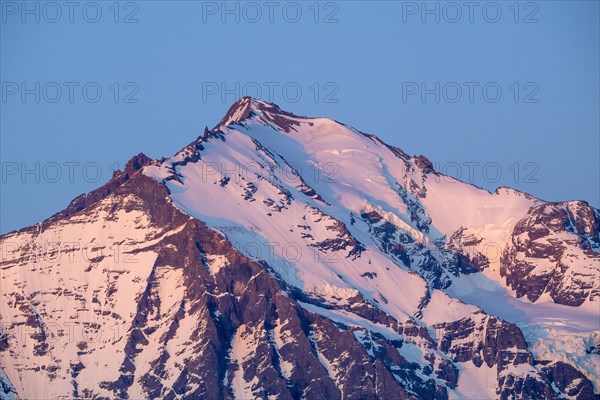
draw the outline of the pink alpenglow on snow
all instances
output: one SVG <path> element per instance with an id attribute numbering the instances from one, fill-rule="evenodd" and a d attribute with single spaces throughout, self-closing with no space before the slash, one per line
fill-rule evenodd
<path id="1" fill-rule="evenodd" d="M 599 399 L 600 386 L 600 212 L 583 201 L 550 203 L 510 188 L 499 188 L 493 193 L 438 173 L 424 156 L 412 156 L 374 136 L 330 119 L 298 116 L 266 102 L 246 97 L 237 101 L 218 124 L 171 157 L 155 160 L 140 154 L 100 189 L 76 199 L 65 210 L 36 225 L 0 236 L 2 284 L 0 294 L 0 399 L 54 398 L 235 399 L 263 398 L 294 399 L 560 399 Z"/>

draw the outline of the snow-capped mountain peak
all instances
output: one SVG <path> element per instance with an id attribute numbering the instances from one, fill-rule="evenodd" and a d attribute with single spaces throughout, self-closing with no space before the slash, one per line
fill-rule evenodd
<path id="1" fill-rule="evenodd" d="M 0 335 L 0 398 L 85 397 L 156 398 L 397 398 L 598 398 L 600 332 L 598 308 L 600 301 L 600 213 L 584 202 L 549 203 L 506 187 L 490 192 L 435 172 L 428 158 L 411 156 L 376 137 L 330 119 L 299 117 L 265 101 L 245 97 L 235 102 L 217 126 L 173 156 L 155 161 L 138 154 L 103 187 L 75 199 L 68 208 L 42 223 L 0 237 L 2 284 L 0 314 L 4 335 Z M 42 260 L 37 249 L 50 245 Z M 90 341 L 89 330 L 104 333 Z"/>
<path id="2" fill-rule="evenodd" d="M 298 119 L 308 119 L 305 117 L 298 116 L 280 109 L 276 104 L 271 103 L 247 96 L 241 98 L 233 104 L 219 123 L 213 130 L 214 131 L 232 124 L 240 124 L 249 119 L 254 119 L 263 123 L 270 124 L 274 124 L 285 131 L 289 131 L 293 126 L 298 124 Z"/>

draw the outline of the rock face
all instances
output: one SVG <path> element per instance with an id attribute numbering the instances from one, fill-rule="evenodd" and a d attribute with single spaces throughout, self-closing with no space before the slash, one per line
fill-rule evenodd
<path id="1" fill-rule="evenodd" d="M 573 202 L 544 204 L 531 208 L 526 216 L 515 225 L 510 241 L 502 257 L 501 274 L 506 277 L 507 284 L 515 291 L 518 297 L 525 296 L 531 301 L 535 301 L 547 292 L 554 302 L 571 306 L 578 306 L 587 300 L 592 301 L 600 296 L 600 292 L 597 283 L 600 279 L 600 238 L 598 230 L 600 219 L 599 213 L 582 200 Z"/>
<path id="2" fill-rule="evenodd" d="M 597 342 L 587 337 L 589 325 L 569 321 L 583 342 L 572 352 L 583 356 L 579 365 L 557 344 L 544 357 L 531 351 L 536 340 L 554 335 L 557 331 L 538 324 L 536 332 L 487 311 L 484 304 L 467 304 L 452 295 L 454 288 L 465 288 L 466 279 L 492 279 L 486 273 L 498 267 L 498 282 L 516 291 L 510 306 L 539 307 L 516 299 L 524 296 L 533 303 L 547 294 L 552 302 L 541 305 L 541 318 L 552 322 L 553 312 L 569 305 L 575 315 L 598 305 L 598 212 L 583 202 L 549 203 L 508 191 L 493 195 L 457 181 L 450 188 L 425 157 L 412 157 L 375 137 L 326 119 L 300 117 L 263 102 L 245 97 L 234 104 L 220 123 L 172 157 L 154 161 L 140 153 L 100 189 L 74 199 L 67 208 L 39 224 L 0 237 L 0 399 L 55 398 L 242 399 L 406 399 L 487 398 L 520 399 L 559 398 L 598 399 L 598 373 L 585 368 L 599 359 Z M 507 232 L 500 246 L 502 260 L 495 260 L 484 250 L 490 233 Z M 507 211 L 475 218 L 479 210 L 493 207 Z"/>

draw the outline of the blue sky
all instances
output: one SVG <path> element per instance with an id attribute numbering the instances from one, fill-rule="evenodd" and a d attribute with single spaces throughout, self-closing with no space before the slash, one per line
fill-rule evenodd
<path id="1" fill-rule="evenodd" d="M 600 207 L 599 1 L 487 2 L 475 2 L 471 10 L 462 3 L 371 1 L 320 2 L 229 2 L 225 10 L 222 2 L 180 1 L 76 2 L 71 10 L 61 2 L 2 2 L 0 31 L 1 131 L 0 154 L 2 166 L 0 201 L 0 234 L 36 223 L 65 207 L 72 198 L 106 183 L 113 170 L 141 151 L 154 158 L 171 155 L 200 135 L 206 125 L 212 128 L 240 95 L 259 96 L 297 114 L 329 117 L 378 136 L 412 154 L 425 154 L 438 169 L 491 190 L 505 184 L 550 201 L 582 199 Z"/>

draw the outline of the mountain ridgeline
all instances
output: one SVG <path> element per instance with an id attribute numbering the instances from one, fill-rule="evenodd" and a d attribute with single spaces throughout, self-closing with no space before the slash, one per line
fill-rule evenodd
<path id="1" fill-rule="evenodd" d="M 190 399 L 600 399 L 600 212 L 583 201 L 547 202 L 505 186 L 493 193 L 436 172 L 426 156 L 412 156 L 374 136 L 329 119 L 297 116 L 267 102 L 246 97 L 236 101 L 220 122 L 170 158 L 155 160 L 139 153 L 105 185 L 72 201 L 66 209 L 35 225 L 0 236 L 0 398 Z"/>

